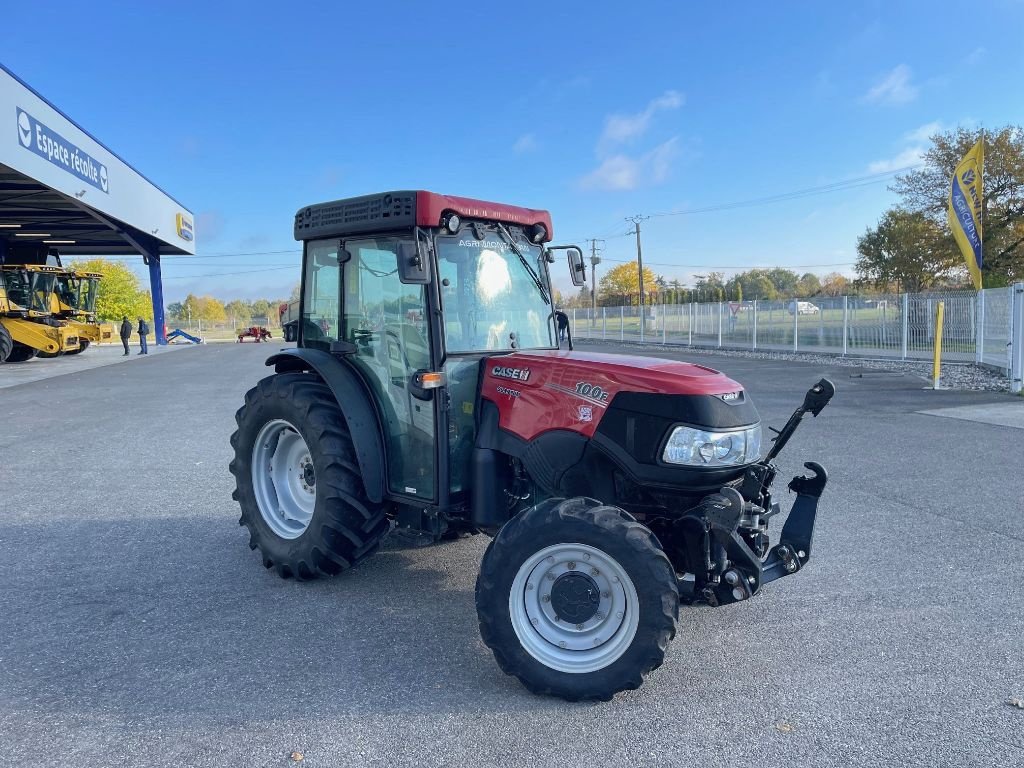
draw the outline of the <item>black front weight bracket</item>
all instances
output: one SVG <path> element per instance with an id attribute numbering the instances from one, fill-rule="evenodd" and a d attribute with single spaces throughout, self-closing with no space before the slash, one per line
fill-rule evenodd
<path id="1" fill-rule="evenodd" d="M 823 467 L 815 462 L 807 462 L 803 465 L 814 474 L 794 477 L 788 486 L 797 496 L 779 538 L 779 544 L 772 549 L 761 567 L 761 583 L 764 584 L 797 572 L 809 561 L 810 557 L 818 502 L 827 482 L 827 473 Z"/>
<path id="2" fill-rule="evenodd" d="M 827 482 L 827 473 L 822 466 L 814 462 L 807 462 L 804 466 L 814 474 L 794 477 L 788 486 L 797 496 L 779 538 L 780 543 L 771 549 L 764 562 L 753 552 L 737 530 L 744 501 L 739 492 L 730 488 L 725 488 L 705 500 L 702 511 L 707 533 L 723 548 L 730 564 L 722 575 L 722 583 L 705 587 L 702 597 L 711 605 L 722 605 L 747 599 L 758 593 L 762 585 L 797 572 L 809 561 L 818 502 Z M 706 565 L 713 567 L 709 559 Z"/>

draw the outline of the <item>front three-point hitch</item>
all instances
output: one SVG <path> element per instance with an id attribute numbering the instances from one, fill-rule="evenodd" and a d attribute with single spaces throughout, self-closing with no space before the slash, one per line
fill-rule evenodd
<path id="1" fill-rule="evenodd" d="M 738 487 L 727 486 L 704 498 L 700 505 L 683 516 L 676 524 L 689 531 L 703 530 L 703 562 L 691 582 L 681 583 L 683 600 L 719 605 L 742 601 L 758 593 L 762 585 L 799 571 L 810 559 L 818 501 L 827 483 L 827 473 L 820 464 L 811 461 L 804 464 L 811 474 L 794 477 L 788 485 L 789 490 L 797 494 L 777 544 L 769 549 L 767 521 L 781 511 L 778 503 L 772 500 L 770 487 L 777 473 L 773 460 L 790 439 L 805 414 L 818 415 L 835 393 L 834 385 L 828 379 L 822 379 L 808 391 L 803 402 L 773 439 L 773 444 L 764 459 L 748 468 Z"/>

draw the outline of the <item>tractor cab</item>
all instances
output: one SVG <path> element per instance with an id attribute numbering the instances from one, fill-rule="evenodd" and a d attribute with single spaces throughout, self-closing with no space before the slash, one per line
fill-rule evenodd
<path id="1" fill-rule="evenodd" d="M 548 269 L 552 228 L 548 212 L 419 192 L 396 192 L 312 206 L 297 213 L 294 235 L 304 243 L 298 347 L 339 355 L 356 369 L 382 410 L 389 493 L 417 505 L 425 503 L 446 507 L 463 502 L 475 431 L 475 405 L 481 358 L 524 350 L 557 350 L 559 346 Z"/>
<path id="2" fill-rule="evenodd" d="M 56 277 L 52 303 L 55 308 L 53 314 L 65 319 L 75 319 L 93 323 L 96 319 L 96 302 L 99 282 L 103 274 L 70 269 L 66 269 Z"/>
<path id="3" fill-rule="evenodd" d="M 5 265 L 0 268 L 3 292 L 0 296 L 0 312 L 6 315 L 27 318 L 43 318 L 52 315 L 52 306 L 57 276 L 61 273 L 58 268 L 42 266 Z"/>

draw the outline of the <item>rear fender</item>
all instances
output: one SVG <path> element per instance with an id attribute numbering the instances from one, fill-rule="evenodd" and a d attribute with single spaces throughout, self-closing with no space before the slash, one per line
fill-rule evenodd
<path id="1" fill-rule="evenodd" d="M 265 365 L 274 366 L 277 372 L 313 371 L 318 375 L 331 390 L 338 402 L 350 433 L 367 495 L 372 502 L 379 503 L 384 500 L 385 486 L 385 458 L 380 421 L 366 387 L 350 366 L 325 351 L 301 348 L 284 350 L 269 357 Z"/>

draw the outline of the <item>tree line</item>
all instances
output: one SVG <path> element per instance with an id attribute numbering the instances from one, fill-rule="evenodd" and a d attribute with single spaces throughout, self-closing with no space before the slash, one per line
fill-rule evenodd
<path id="1" fill-rule="evenodd" d="M 249 300 L 237 299 L 226 302 L 209 295 L 198 296 L 189 294 L 183 301 L 168 304 L 166 314 L 169 323 L 232 323 L 236 327 L 243 327 L 254 324 L 276 327 L 279 323 L 278 307 L 288 299 L 263 299 Z"/>

